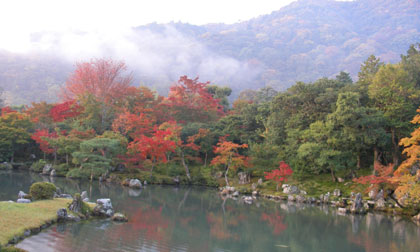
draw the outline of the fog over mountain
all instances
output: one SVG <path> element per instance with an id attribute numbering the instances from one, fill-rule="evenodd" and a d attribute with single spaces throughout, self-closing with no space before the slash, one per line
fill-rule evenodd
<path id="1" fill-rule="evenodd" d="M 374 54 L 387 62 L 399 61 L 400 54 L 405 53 L 411 43 L 420 42 L 420 0 L 360 0 L 349 2 L 322 0 L 300 0 L 270 14 L 235 24 L 211 24 L 200 26 L 181 23 L 153 24 L 126 29 L 109 28 L 111 30 L 91 31 L 69 30 L 57 32 L 44 31 L 31 34 L 29 49 L 23 53 L 14 53 L 4 50 L 0 50 L 0 85 L 4 90 L 3 96 L 8 104 L 24 104 L 45 99 L 52 102 L 57 99 L 56 93 L 71 72 L 76 61 L 87 61 L 92 58 L 104 57 L 125 61 L 135 78 L 134 85 L 147 85 L 166 95 L 169 86 L 182 75 L 199 76 L 201 81 L 210 81 L 215 84 L 232 87 L 235 96 L 243 89 L 271 86 L 280 90 L 284 90 L 296 81 L 313 81 L 321 77 L 333 77 L 342 70 L 348 72 L 355 78 L 360 65 L 370 54 Z"/>

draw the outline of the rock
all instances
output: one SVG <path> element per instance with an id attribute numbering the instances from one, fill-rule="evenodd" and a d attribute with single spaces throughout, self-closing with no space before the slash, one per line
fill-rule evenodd
<path id="1" fill-rule="evenodd" d="M 58 187 L 56 187 L 56 194 L 58 195 L 62 194 L 62 192 L 60 188 Z"/>
<path id="2" fill-rule="evenodd" d="M 416 224 L 420 226 L 420 214 L 417 215 L 412 217 L 412 219 Z"/>
<path id="3" fill-rule="evenodd" d="M 52 164 L 47 164 L 43 167 L 42 174 L 45 175 L 50 175 L 52 168 Z"/>
<path id="4" fill-rule="evenodd" d="M 257 188 L 257 185 L 254 183 L 252 183 L 251 188 L 254 192 Z"/>
<path id="5" fill-rule="evenodd" d="M 17 203 L 31 203 L 31 200 L 27 199 L 19 199 L 18 198 Z"/>
<path id="6" fill-rule="evenodd" d="M 317 202 L 315 201 L 317 200 L 313 197 L 309 197 L 308 199 L 307 197 L 307 202 L 312 204 L 313 203 Z"/>
<path id="7" fill-rule="evenodd" d="M 360 193 L 357 193 L 354 200 L 350 210 L 353 213 L 358 214 L 362 214 L 366 213 L 366 211 L 363 205 L 362 196 Z"/>
<path id="8" fill-rule="evenodd" d="M 235 187 L 232 187 L 226 186 L 226 190 L 227 189 L 229 193 L 232 193 L 236 191 Z"/>
<path id="9" fill-rule="evenodd" d="M 346 208 L 347 206 L 347 199 L 343 198 L 341 198 L 337 205 L 338 207 L 342 208 Z"/>
<path id="10" fill-rule="evenodd" d="M 237 191 L 236 191 L 231 195 L 234 197 L 238 197 L 239 196 L 239 192 Z"/>
<path id="11" fill-rule="evenodd" d="M 68 216 L 67 210 L 64 208 L 60 208 L 57 212 L 57 221 L 59 222 L 66 221 Z"/>
<path id="12" fill-rule="evenodd" d="M 291 185 L 286 184 L 282 184 L 282 189 L 283 189 L 290 186 Z"/>
<path id="13" fill-rule="evenodd" d="M 241 184 L 248 184 L 250 181 L 249 175 L 245 172 L 239 172 L 238 175 L 239 179 L 238 183 Z"/>
<path id="14" fill-rule="evenodd" d="M 350 211 L 346 208 L 339 207 L 337 211 L 339 212 L 337 213 L 345 214 L 349 212 Z"/>
<path id="15" fill-rule="evenodd" d="M 144 186 L 146 186 L 148 184 L 146 180 L 143 182 Z"/>
<path id="16" fill-rule="evenodd" d="M 52 177 L 56 177 L 57 176 L 56 171 L 55 169 L 52 169 L 50 173 L 51 178 Z"/>
<path id="17" fill-rule="evenodd" d="M 355 200 L 356 196 L 357 195 L 353 192 L 350 193 L 350 198 L 351 200 Z"/>
<path id="18" fill-rule="evenodd" d="M 330 199 L 330 192 L 328 192 L 324 195 L 323 196 L 323 197 L 321 201 L 325 202 L 323 203 L 328 203 Z"/>
<path id="19" fill-rule="evenodd" d="M 223 195 L 228 195 L 229 194 L 229 190 L 227 190 L 226 188 L 224 189 L 220 192 L 222 196 Z"/>
<path id="20" fill-rule="evenodd" d="M 385 202 L 384 198 L 381 198 L 376 201 L 375 202 L 374 209 L 379 210 L 385 210 L 386 206 L 385 205 L 386 202 Z"/>
<path id="21" fill-rule="evenodd" d="M 98 199 L 97 202 L 97 204 L 93 210 L 93 214 L 94 216 L 109 217 L 113 216 L 114 213 L 111 201 L 110 199 Z"/>
<path id="22" fill-rule="evenodd" d="M 301 190 L 300 193 L 302 195 L 307 195 L 307 192 L 303 190 Z"/>
<path id="23" fill-rule="evenodd" d="M 177 184 L 181 183 L 180 182 L 180 180 L 179 176 L 175 176 L 177 177 L 173 178 L 173 182 Z"/>
<path id="24" fill-rule="evenodd" d="M 295 201 L 295 197 L 293 195 L 289 195 L 287 199 L 289 201 Z"/>
<path id="25" fill-rule="evenodd" d="M 71 214 L 69 214 L 66 219 L 66 221 L 73 222 L 77 222 L 81 221 L 81 218 L 79 216 L 75 216 Z"/>
<path id="26" fill-rule="evenodd" d="M 119 222 L 128 222 L 128 219 L 124 214 L 120 213 L 115 213 L 111 218 L 112 221 Z"/>
<path id="27" fill-rule="evenodd" d="M 130 180 L 131 179 L 127 178 L 125 179 L 120 183 L 124 186 L 129 186 L 130 184 Z"/>
<path id="28" fill-rule="evenodd" d="M 337 197 L 341 197 L 342 193 L 341 195 L 341 190 L 337 189 L 336 188 L 333 192 L 333 196 Z"/>
<path id="29" fill-rule="evenodd" d="M 141 182 L 137 179 L 131 179 L 129 183 L 129 187 L 134 188 L 140 189 L 142 186 Z"/>
<path id="30" fill-rule="evenodd" d="M 345 180 L 342 178 L 338 177 L 337 181 L 340 183 L 344 183 Z"/>
<path id="31" fill-rule="evenodd" d="M 22 191 L 19 191 L 18 195 L 18 199 L 23 199 L 28 196 L 27 195 L 27 194 Z"/>
<path id="32" fill-rule="evenodd" d="M 24 233 L 24 237 L 29 237 L 31 234 L 31 230 L 25 230 Z"/>
<path id="33" fill-rule="evenodd" d="M 254 199 L 250 196 L 243 196 L 242 198 L 244 202 L 248 204 L 252 204 L 253 200 Z"/>
<path id="34" fill-rule="evenodd" d="M 259 195 L 259 192 L 254 190 L 252 193 L 252 197 L 253 196 L 255 197 Z"/>
<path id="35" fill-rule="evenodd" d="M 297 186 L 291 185 L 292 186 L 288 185 L 285 187 L 281 186 L 283 187 L 283 193 L 290 194 L 298 194 L 299 192 L 299 190 Z"/>
<path id="36" fill-rule="evenodd" d="M 0 163 L 0 170 L 12 170 L 13 168 L 12 164 L 10 164 L 6 162 L 2 163 Z"/>
<path id="37" fill-rule="evenodd" d="M 257 183 L 260 187 L 263 183 L 263 182 L 262 178 L 259 178 L 257 182 Z"/>
<path id="38" fill-rule="evenodd" d="M 382 189 L 376 194 L 375 199 L 375 200 L 384 199 L 384 191 Z"/>
<path id="39" fill-rule="evenodd" d="M 71 203 L 68 207 L 69 210 L 74 212 L 77 213 L 82 213 L 83 203 L 83 202 L 82 198 L 80 194 L 75 194 Z"/>
<path id="40" fill-rule="evenodd" d="M 89 202 L 89 198 L 85 198 L 84 197 L 83 202 Z"/>
<path id="41" fill-rule="evenodd" d="M 80 196 L 81 196 L 82 200 L 86 200 L 84 199 L 88 198 L 88 195 L 86 191 L 83 191 Z"/>
<path id="42" fill-rule="evenodd" d="M 373 190 L 369 191 L 368 195 L 370 199 L 375 199 L 376 194 L 377 194 L 376 190 Z"/>
<path id="43" fill-rule="evenodd" d="M 305 197 L 301 195 L 297 195 L 296 198 L 296 202 L 302 203 L 306 202 L 306 198 Z"/>

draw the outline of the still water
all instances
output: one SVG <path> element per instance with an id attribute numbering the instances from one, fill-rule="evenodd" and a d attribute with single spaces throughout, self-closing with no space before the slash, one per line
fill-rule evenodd
<path id="1" fill-rule="evenodd" d="M 304 252 L 309 251 L 339 252 L 378 251 L 382 252 L 395 251 L 420 251 L 420 228 L 410 222 L 398 217 L 389 217 L 378 214 L 369 214 L 365 216 L 340 216 L 333 208 L 282 203 L 277 203 L 261 199 L 251 205 L 229 199 L 225 200 L 221 199 L 215 190 L 197 187 L 184 187 L 148 186 L 141 190 L 134 190 L 115 185 L 84 182 L 57 178 L 52 181 L 66 193 L 73 193 L 87 191 L 92 202 L 99 198 L 111 198 L 115 210 L 125 213 L 129 219 L 128 223 L 115 223 L 105 220 L 56 225 L 19 243 L 17 247 L 30 251 L 90 252 L 103 251 L 264 251 Z M 0 173 L 0 200 L 16 199 L 19 189 L 27 192 L 31 183 L 38 181 L 51 181 L 49 178 L 30 173 Z"/>

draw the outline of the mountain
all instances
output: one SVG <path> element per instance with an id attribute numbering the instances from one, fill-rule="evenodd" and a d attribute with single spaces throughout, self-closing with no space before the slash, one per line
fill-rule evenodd
<path id="1" fill-rule="evenodd" d="M 397 62 L 412 43 L 420 42 L 420 0 L 366 0 L 344 1 L 320 0 L 299 0 L 277 11 L 246 21 L 233 24 L 211 24 L 200 26 L 181 23 L 153 24 L 133 28 L 133 33 L 124 37 L 125 43 L 108 43 L 101 52 L 107 52 L 100 56 L 123 58 L 132 69 L 137 83 L 150 85 L 164 95 L 167 89 L 180 75 L 199 76 L 202 81 L 210 81 L 220 85 L 231 85 L 236 96 L 243 89 L 271 86 L 282 91 L 297 81 L 311 82 L 321 77 L 333 77 L 341 71 L 349 72 L 355 79 L 361 63 L 370 55 L 374 54 L 386 62 Z M 45 99 L 49 101 L 56 101 L 55 93 L 72 70 L 72 59 L 61 57 L 59 53 L 43 53 L 19 55 L 0 50 L 0 85 L 5 91 L 3 95 L 8 103 L 19 104 Z M 55 41 L 60 41 L 60 35 L 55 34 Z"/>

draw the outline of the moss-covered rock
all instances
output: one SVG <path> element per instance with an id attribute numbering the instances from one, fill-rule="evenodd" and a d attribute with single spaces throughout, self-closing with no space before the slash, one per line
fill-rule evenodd
<path id="1" fill-rule="evenodd" d="M 39 200 L 48 199 L 52 199 L 57 189 L 55 185 L 51 183 L 47 182 L 38 182 L 31 185 L 30 190 L 29 192 L 32 197 L 33 200 Z"/>

